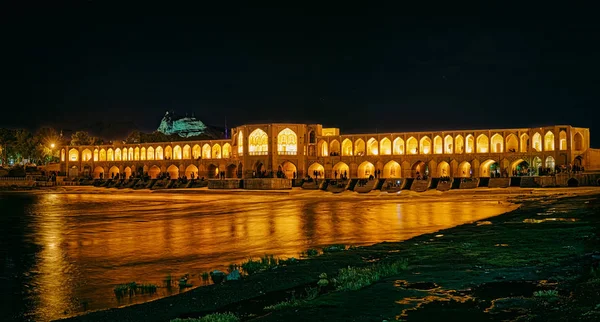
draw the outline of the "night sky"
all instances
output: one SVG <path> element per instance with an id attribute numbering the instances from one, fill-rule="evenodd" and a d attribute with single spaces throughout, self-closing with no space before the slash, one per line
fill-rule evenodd
<path id="1" fill-rule="evenodd" d="M 566 124 L 592 128 L 592 146 L 599 146 L 600 130 L 592 125 L 599 118 L 598 105 L 600 97 L 600 28 L 592 8 L 558 8 L 551 14 L 534 10 L 518 14 L 520 7 L 507 14 L 490 7 L 445 11 L 445 15 L 411 8 L 261 8 L 201 8 L 180 11 L 177 15 L 147 15 L 141 10 L 133 11 L 101 8 L 99 2 L 88 2 L 76 8 L 4 8 L 1 21 L 4 91 L 2 108 L 15 111 L 0 118 L 0 127 L 35 127 L 46 125 L 75 129 L 84 128 L 95 122 L 135 124 L 141 131 L 155 130 L 166 110 L 193 114 L 207 124 L 222 126 L 226 117 L 229 127 L 246 123 L 269 122 L 312 122 L 339 128 L 345 133 L 484 128 L 505 128 Z"/>

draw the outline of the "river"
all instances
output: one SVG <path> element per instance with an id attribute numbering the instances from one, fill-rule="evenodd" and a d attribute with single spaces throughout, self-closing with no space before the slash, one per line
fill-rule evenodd
<path id="1" fill-rule="evenodd" d="M 368 245 L 384 241 L 397 241 L 469 222 L 481 220 L 511 210 L 495 201 L 466 201 L 462 200 L 427 202 L 371 198 L 339 198 L 320 192 L 307 197 L 258 195 L 124 193 L 106 194 L 45 192 L 41 193 L 0 193 L 0 249 L 2 310 L 0 320 L 48 321 L 88 311 L 120 306 L 150 300 L 180 292 L 178 287 L 170 289 L 160 287 L 156 294 L 117 299 L 113 291 L 116 285 L 133 281 L 163 285 L 166 276 L 171 275 L 176 285 L 179 277 L 189 273 L 192 285 L 202 285 L 200 273 L 216 269 L 227 270 L 229 263 L 240 263 L 248 258 L 271 254 L 282 257 L 299 257 L 300 252 L 332 244 Z"/>

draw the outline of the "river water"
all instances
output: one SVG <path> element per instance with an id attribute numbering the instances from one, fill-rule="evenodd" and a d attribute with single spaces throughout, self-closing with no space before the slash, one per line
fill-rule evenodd
<path id="1" fill-rule="evenodd" d="M 170 289 L 161 287 L 156 294 L 117 299 L 113 291 L 115 285 L 133 281 L 163 285 L 167 275 L 171 275 L 176 284 L 179 277 L 189 273 L 192 285 L 202 285 L 200 273 L 216 269 L 227 270 L 229 263 L 240 263 L 248 258 L 271 254 L 282 257 L 298 257 L 303 251 L 336 243 L 351 245 L 367 245 L 385 241 L 399 241 L 425 233 L 487 218 L 511 210 L 495 201 L 453 201 L 425 202 L 370 198 L 339 198 L 320 192 L 308 197 L 260 195 L 121 193 L 114 194 L 24 193 L 0 193 L 0 296 L 2 304 L 0 320 L 46 321 L 73 315 L 89 310 L 95 310 L 141 302 L 180 292 L 178 287 Z"/>

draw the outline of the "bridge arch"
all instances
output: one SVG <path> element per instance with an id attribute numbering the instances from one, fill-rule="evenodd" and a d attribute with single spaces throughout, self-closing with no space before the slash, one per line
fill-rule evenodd
<path id="1" fill-rule="evenodd" d="M 472 176 L 472 171 L 470 162 L 466 161 L 464 161 L 460 163 L 458 167 L 458 177 L 464 178 L 468 178 Z"/>
<path id="2" fill-rule="evenodd" d="M 392 153 L 391 143 L 390 139 L 386 137 L 387 138 L 383 138 L 380 142 L 380 154 L 383 155 L 391 155 Z"/>
<path id="3" fill-rule="evenodd" d="M 379 153 L 379 145 L 378 141 L 374 138 L 370 138 L 367 143 L 367 155 L 378 155 Z"/>
<path id="4" fill-rule="evenodd" d="M 399 163 L 395 161 L 392 160 L 385 164 L 383 168 L 383 173 L 382 177 L 385 178 L 401 178 L 402 174 L 401 173 L 401 167 Z"/>
<path id="5" fill-rule="evenodd" d="M 319 163 L 314 163 L 310 165 L 308 169 L 308 176 L 309 176 L 314 179 L 315 177 L 315 172 L 316 170 L 319 174 L 319 178 L 323 178 L 325 175 L 325 171 L 323 165 L 322 165 Z"/>
<path id="6" fill-rule="evenodd" d="M 445 161 L 441 161 L 437 166 L 437 176 L 440 177 L 450 177 L 451 175 L 450 164 Z"/>
<path id="7" fill-rule="evenodd" d="M 170 179 L 178 179 L 179 177 L 179 168 L 175 165 L 171 164 L 167 169 L 168 174 L 169 172 Z"/>
<path id="8" fill-rule="evenodd" d="M 398 137 L 394 139 L 393 144 L 393 154 L 396 155 L 403 155 L 404 153 L 404 140 L 400 137 Z"/>
<path id="9" fill-rule="evenodd" d="M 361 178 L 367 178 L 371 175 L 375 175 L 374 174 L 375 169 L 374 166 L 371 162 L 365 161 L 358 166 L 358 177 Z"/>
<path id="10" fill-rule="evenodd" d="M 336 170 L 339 176 L 344 175 L 350 177 L 350 169 L 348 165 L 346 163 L 342 162 L 338 162 L 333 168 L 334 173 Z"/>

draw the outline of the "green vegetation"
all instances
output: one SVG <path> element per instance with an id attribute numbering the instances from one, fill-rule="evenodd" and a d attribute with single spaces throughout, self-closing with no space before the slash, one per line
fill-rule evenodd
<path id="1" fill-rule="evenodd" d="M 323 253 L 328 253 L 344 251 L 346 248 L 347 247 L 343 244 L 334 244 L 323 248 Z"/>
<path id="2" fill-rule="evenodd" d="M 541 290 L 543 291 L 538 291 L 534 292 L 534 297 L 541 298 L 551 298 L 558 297 L 558 291 L 554 290 Z"/>
<path id="3" fill-rule="evenodd" d="M 168 288 L 170 288 L 172 285 L 172 279 L 171 274 L 168 274 L 165 279 L 164 282 L 165 286 Z"/>
<path id="4" fill-rule="evenodd" d="M 241 264 L 241 268 L 249 275 L 251 275 L 255 273 L 263 270 L 267 270 L 278 266 L 280 261 L 280 260 L 272 255 L 265 255 L 258 260 L 249 259 L 249 260 Z"/>
<path id="5" fill-rule="evenodd" d="M 315 249 L 309 249 L 304 253 L 302 254 L 303 256 L 310 257 L 316 256 L 320 253 Z"/>
<path id="6" fill-rule="evenodd" d="M 357 290 L 369 285 L 383 278 L 398 274 L 408 268 L 408 261 L 404 259 L 399 260 L 394 262 L 377 264 L 367 267 L 357 268 L 349 267 L 340 269 L 339 274 L 336 279 L 336 288 L 339 290 Z"/>
<path id="7" fill-rule="evenodd" d="M 294 307 L 299 307 L 305 305 L 310 301 L 314 300 L 318 296 L 319 292 L 319 288 L 305 288 L 306 296 L 302 299 L 296 299 L 294 295 L 292 298 L 286 301 L 281 302 L 276 304 L 264 307 L 264 310 L 271 311 Z"/>
<path id="8" fill-rule="evenodd" d="M 205 282 L 207 282 L 209 280 L 210 276 L 208 272 L 203 272 L 201 275 L 202 280 Z"/>
<path id="9" fill-rule="evenodd" d="M 179 319 L 179 318 L 171 320 L 170 322 L 237 322 L 241 320 L 238 317 L 232 313 L 226 312 L 228 313 L 218 313 L 210 314 L 200 318 Z"/>

